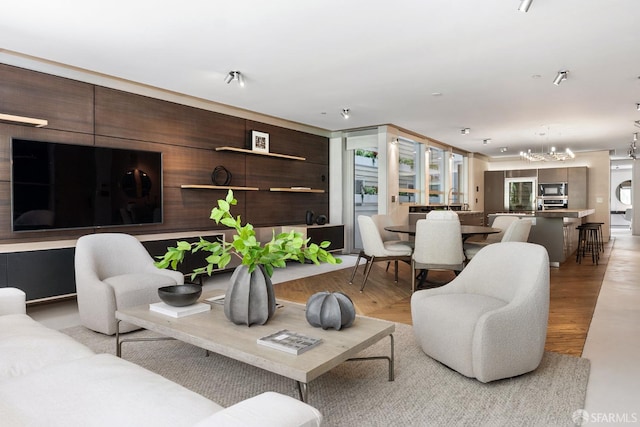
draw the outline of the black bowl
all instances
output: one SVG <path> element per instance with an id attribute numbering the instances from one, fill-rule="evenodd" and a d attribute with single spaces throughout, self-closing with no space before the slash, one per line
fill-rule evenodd
<path id="1" fill-rule="evenodd" d="M 195 284 L 175 285 L 162 287 L 158 289 L 158 295 L 162 301 L 169 305 L 179 307 L 186 306 L 196 303 L 202 292 L 202 286 Z"/>

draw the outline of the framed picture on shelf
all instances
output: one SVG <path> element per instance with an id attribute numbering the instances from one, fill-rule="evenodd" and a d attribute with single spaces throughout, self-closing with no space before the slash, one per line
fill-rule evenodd
<path id="1" fill-rule="evenodd" d="M 256 131 L 252 131 L 252 150 L 255 151 L 265 152 L 268 153 L 269 151 L 269 134 L 267 133 Z"/>

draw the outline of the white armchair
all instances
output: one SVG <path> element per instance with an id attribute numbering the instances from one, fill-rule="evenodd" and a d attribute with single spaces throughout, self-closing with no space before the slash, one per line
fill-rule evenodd
<path id="1" fill-rule="evenodd" d="M 539 245 L 520 242 L 504 242 L 490 245 L 482 249 L 453 281 L 442 287 L 415 292 L 412 297 L 411 306 L 414 333 L 419 344 L 426 354 L 464 375 L 485 382 L 516 376 L 534 370 L 539 366 L 544 352 L 549 308 L 549 261 L 546 249 Z"/>
<path id="2" fill-rule="evenodd" d="M 134 237 L 126 234 L 112 233 L 102 233 L 83 236 L 77 240 L 75 255 L 76 290 L 81 323 L 89 329 L 109 335 L 115 334 L 117 326 L 115 311 L 122 308 L 151 303 L 160 301 L 157 292 L 160 287 L 185 283 L 183 273 L 175 271 L 159 269 L 154 265 L 154 261 L 142 244 Z M 127 332 L 140 328 L 123 322 L 120 326 L 120 332 Z"/>

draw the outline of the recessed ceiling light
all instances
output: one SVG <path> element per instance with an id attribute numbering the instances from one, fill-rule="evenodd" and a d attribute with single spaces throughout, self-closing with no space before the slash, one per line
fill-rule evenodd
<path id="1" fill-rule="evenodd" d="M 443 96 L 444 95 L 440 92 L 434 92 L 430 94 L 435 97 Z"/>
<path id="2" fill-rule="evenodd" d="M 343 108 L 341 114 L 342 115 L 344 119 L 348 119 L 350 116 L 350 109 L 346 108 Z"/>
<path id="3" fill-rule="evenodd" d="M 489 138 L 485 139 L 483 139 L 483 145 L 486 145 L 491 142 L 491 139 Z"/>
<path id="4" fill-rule="evenodd" d="M 531 78 L 536 79 L 540 79 L 542 76 L 539 74 L 533 74 L 531 77 Z"/>

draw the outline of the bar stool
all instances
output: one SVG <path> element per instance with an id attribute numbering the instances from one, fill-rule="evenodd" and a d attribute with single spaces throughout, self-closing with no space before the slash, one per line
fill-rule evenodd
<path id="1" fill-rule="evenodd" d="M 588 222 L 584 225 L 595 226 L 597 227 L 597 233 L 596 231 L 597 237 L 598 247 L 599 251 L 604 252 L 604 245 L 602 228 L 603 222 Z"/>
<path id="2" fill-rule="evenodd" d="M 598 232 L 599 226 L 596 224 L 589 224 L 585 223 L 575 228 L 579 231 L 578 246 L 576 253 L 576 262 L 580 263 L 587 253 L 590 253 L 592 258 L 592 262 L 597 265 L 599 261 L 599 257 L 600 247 L 598 237 Z"/>

